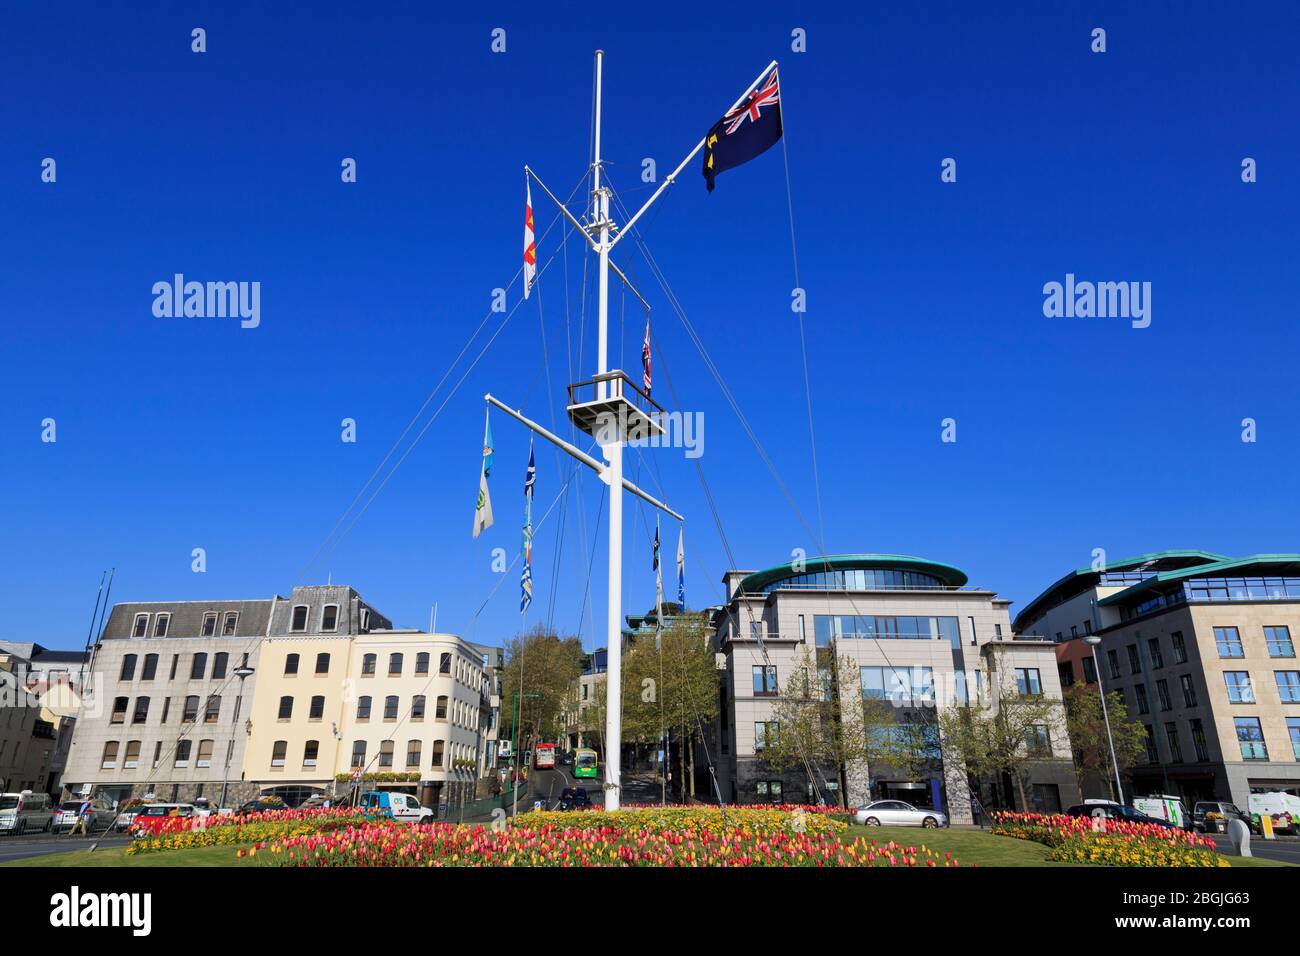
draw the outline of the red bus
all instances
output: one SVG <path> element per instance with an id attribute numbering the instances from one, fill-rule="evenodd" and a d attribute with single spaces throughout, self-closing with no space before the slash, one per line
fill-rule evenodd
<path id="1" fill-rule="evenodd" d="M 540 743 L 535 747 L 534 756 L 534 764 L 536 769 L 552 769 L 555 765 L 555 757 L 556 745 L 552 743 Z"/>

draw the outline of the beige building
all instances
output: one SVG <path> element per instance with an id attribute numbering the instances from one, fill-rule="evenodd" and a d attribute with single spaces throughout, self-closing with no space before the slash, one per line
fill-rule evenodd
<path id="1" fill-rule="evenodd" d="M 830 768 L 811 767 L 810 772 L 778 773 L 762 759 L 766 736 L 780 731 L 773 717 L 778 697 L 806 652 L 821 664 L 826 655 L 852 658 L 859 670 L 857 683 L 863 697 L 887 701 L 899 708 L 901 716 L 934 726 L 935 708 L 964 705 L 990 688 L 989 664 L 998 663 L 1034 692 L 1059 701 L 1060 690 L 1052 644 L 1044 641 L 1013 641 L 1007 602 L 987 589 L 968 587 L 965 573 L 948 565 L 905 556 L 860 554 L 808 559 L 759 572 L 731 571 L 724 576 L 729 602 L 714 613 L 717 645 L 725 659 L 717 728 L 719 783 L 726 798 L 737 802 L 807 802 L 817 799 L 840 801 L 838 774 Z M 849 772 L 848 801 L 855 806 L 872 799 L 902 799 L 919 807 L 945 810 L 955 822 L 970 822 L 972 811 L 966 768 L 944 759 L 943 742 L 933 727 L 932 772 L 917 780 L 888 767 L 856 767 Z M 1044 726 L 1034 744 L 1044 756 L 1032 766 L 1027 789 L 1033 809 L 1053 810 L 1068 804 L 1077 796 L 1064 726 Z M 980 800 L 986 808 L 996 802 L 994 794 L 1018 789 L 990 787 Z"/>
<path id="2" fill-rule="evenodd" d="M 1251 794 L 1283 790 L 1300 797 L 1300 670 L 1293 641 L 1300 630 L 1300 554 L 1267 554 L 1235 559 L 1196 550 L 1152 553 L 1070 572 L 1027 606 L 1015 623 L 1054 635 L 1064 679 L 1079 678 L 1123 694 L 1129 715 L 1144 724 L 1147 742 L 1145 761 L 1133 769 L 1126 797 L 1163 793 L 1179 796 L 1189 805 L 1197 800 L 1230 800 L 1245 810 Z M 1071 637 L 1071 621 L 1077 635 L 1092 632 L 1099 640 L 1100 675 L 1082 653 L 1082 636 Z"/>

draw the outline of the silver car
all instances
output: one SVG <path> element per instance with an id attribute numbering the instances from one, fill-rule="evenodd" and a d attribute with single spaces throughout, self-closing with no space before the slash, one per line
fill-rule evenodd
<path id="1" fill-rule="evenodd" d="M 855 814 L 855 822 L 860 825 L 873 826 L 916 826 L 926 828 L 946 827 L 948 823 L 946 816 L 942 813 L 934 810 L 923 810 L 901 801 L 889 800 L 871 802 L 859 808 Z"/>
<path id="2" fill-rule="evenodd" d="M 103 831 L 112 824 L 116 816 L 116 812 L 108 802 L 99 799 L 91 800 L 91 814 L 88 823 L 89 830 L 93 832 Z M 78 800 L 70 800 L 61 804 L 57 812 L 53 825 L 53 831 L 71 830 L 78 820 L 80 809 L 84 801 Z"/>

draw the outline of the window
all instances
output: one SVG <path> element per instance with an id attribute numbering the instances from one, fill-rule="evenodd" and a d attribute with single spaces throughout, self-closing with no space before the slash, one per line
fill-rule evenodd
<path id="1" fill-rule="evenodd" d="M 925 704 L 933 701 L 933 669 L 929 667 L 897 668 L 873 666 L 860 667 L 860 681 L 864 699 L 887 700 L 902 704 Z M 823 684 L 828 683 L 829 674 L 823 674 Z"/>
<path id="2" fill-rule="evenodd" d="M 319 740 L 307 740 L 304 745 L 303 768 L 313 768 L 317 765 L 319 750 Z"/>
<path id="3" fill-rule="evenodd" d="M 1205 762 L 1209 760 L 1209 756 L 1208 747 L 1201 719 L 1192 719 L 1190 723 L 1193 741 L 1196 754 L 1196 759 L 1201 762 Z"/>
<path id="4" fill-rule="evenodd" d="M 1065 661 L 1058 664 L 1059 680 L 1062 688 L 1067 688 L 1073 685 L 1074 681 L 1074 674 L 1073 663 L 1069 661 Z"/>
<path id="5" fill-rule="evenodd" d="M 389 658 L 388 671 L 388 676 L 400 676 L 403 668 L 403 655 L 400 653 L 391 653 Z"/>
<path id="6" fill-rule="evenodd" d="M 426 697 L 423 695 L 415 695 L 412 699 L 412 705 L 410 715 L 411 721 L 423 721 L 425 716 L 426 704 Z"/>
<path id="7" fill-rule="evenodd" d="M 1165 726 L 1166 736 L 1172 763 L 1183 763 L 1183 757 L 1176 722 L 1168 722 Z"/>
<path id="8" fill-rule="evenodd" d="M 147 721 L 150 702 L 150 697 L 143 696 L 136 699 L 132 720 L 133 724 L 145 723 Z"/>
<path id="9" fill-rule="evenodd" d="M 1097 674 L 1094 660 L 1090 655 L 1082 660 L 1084 678 L 1085 682 L 1090 684 L 1097 683 Z"/>
<path id="10" fill-rule="evenodd" d="M 429 673 L 430 659 L 430 654 L 427 652 L 419 652 L 416 657 L 416 664 L 415 673 L 418 675 L 426 675 Z"/>
<path id="11" fill-rule="evenodd" d="M 149 616 L 148 614 L 143 613 L 135 615 L 132 633 L 133 638 L 142 638 L 146 636 Z"/>
<path id="12" fill-rule="evenodd" d="M 218 616 L 216 612 L 206 612 L 204 615 L 201 628 L 201 636 L 206 637 L 210 637 L 215 636 Z"/>
<path id="13" fill-rule="evenodd" d="M 444 740 L 435 740 L 432 745 L 431 752 L 431 767 L 441 767 L 443 764 L 444 744 Z"/>
<path id="14" fill-rule="evenodd" d="M 291 720 L 293 708 L 293 696 L 280 696 L 277 719 L 281 721 Z"/>
<path id="15" fill-rule="evenodd" d="M 1162 669 L 1164 665 L 1162 652 L 1158 638 L 1152 638 L 1148 640 L 1148 650 L 1153 669 Z"/>
<path id="16" fill-rule="evenodd" d="M 356 714 L 357 721 L 368 721 L 371 715 L 372 699 L 370 696 L 363 696 L 358 699 Z"/>
<path id="17" fill-rule="evenodd" d="M 1145 685 L 1140 683 L 1134 685 L 1134 691 L 1138 714 L 1143 715 L 1148 714 L 1150 710 L 1149 701 Z"/>
<path id="18" fill-rule="evenodd" d="M 775 665 L 753 665 L 752 670 L 753 694 L 760 696 L 774 696 L 778 693 L 777 680 L 777 671 Z"/>
<path id="19" fill-rule="evenodd" d="M 156 638 L 162 638 L 167 636 L 171 614 L 167 613 L 161 613 L 155 616 L 153 635 Z"/>
<path id="20" fill-rule="evenodd" d="M 321 626 L 320 628 L 322 632 L 336 632 L 338 623 L 338 605 L 333 604 L 323 606 L 322 613 Z"/>
<path id="21" fill-rule="evenodd" d="M 196 758 L 196 767 L 201 768 L 207 768 L 211 766 L 212 757 L 214 746 L 214 741 L 210 739 L 200 740 Z"/>
<path id="22" fill-rule="evenodd" d="M 236 632 L 236 628 L 239 616 L 238 612 L 227 612 L 223 620 L 222 635 L 225 637 L 234 636 Z"/>
<path id="23" fill-rule="evenodd" d="M 1154 764 L 1159 762 L 1159 757 L 1154 734 L 1152 726 L 1143 724 L 1145 735 L 1146 760 L 1148 764 Z"/>
<path id="24" fill-rule="evenodd" d="M 394 742 L 391 740 L 385 740 L 380 743 L 379 762 L 379 768 L 390 769 L 393 764 Z"/>
<path id="25" fill-rule="evenodd" d="M 1243 648 L 1237 627 L 1213 627 L 1219 658 L 1240 658 L 1244 656 Z"/>
<path id="26" fill-rule="evenodd" d="M 293 632 L 306 632 L 309 608 L 305 605 L 294 605 L 292 612 L 291 625 L 290 630 Z"/>
<path id="27" fill-rule="evenodd" d="M 204 720 L 205 724 L 213 724 L 218 722 L 220 713 L 221 699 L 220 695 L 211 695 L 207 697 Z"/>
<path id="28" fill-rule="evenodd" d="M 196 721 L 198 716 L 199 702 L 199 697 L 195 695 L 186 697 L 182 716 L 182 723 L 190 723 Z"/>
<path id="29" fill-rule="evenodd" d="M 1015 668 L 1017 691 L 1021 696 L 1041 696 L 1042 690 L 1039 670 L 1035 668 Z"/>
<path id="30" fill-rule="evenodd" d="M 1138 651 L 1137 644 L 1127 645 L 1127 651 L 1130 673 L 1135 675 L 1142 672 L 1141 660 Z"/>
<path id="31" fill-rule="evenodd" d="M 1247 704 L 1252 704 L 1256 702 L 1248 671 L 1225 671 L 1224 678 L 1230 703 Z"/>
<path id="32" fill-rule="evenodd" d="M 1294 757 L 1300 761 L 1300 717 L 1288 717 L 1286 721 Z"/>
<path id="33" fill-rule="evenodd" d="M 274 769 L 284 767 L 286 763 L 288 742 L 284 740 L 278 740 L 273 743 L 273 748 L 270 767 Z"/>
<path id="34" fill-rule="evenodd" d="M 1259 718 L 1255 717 L 1237 717 L 1234 721 L 1241 752 L 1242 758 L 1248 760 L 1268 760 L 1268 755 Z"/>
<path id="35" fill-rule="evenodd" d="M 761 621 L 750 621 L 750 636 L 751 640 L 760 641 L 762 640 L 763 630 L 763 626 Z"/>
<path id="36" fill-rule="evenodd" d="M 285 659 L 284 676 L 292 676 L 297 674 L 299 670 L 300 660 L 300 655 L 296 653 L 292 653 L 287 655 Z"/>
<path id="37" fill-rule="evenodd" d="M 1300 671 L 1276 671 L 1275 676 L 1280 698 L 1283 703 L 1300 703 Z"/>
<path id="38" fill-rule="evenodd" d="M 419 768 L 421 761 L 421 755 L 422 745 L 420 740 L 409 740 L 408 744 L 406 760 L 406 766 L 409 768 Z"/>
<path id="39" fill-rule="evenodd" d="M 207 654 L 203 652 L 198 652 L 193 655 L 190 676 L 190 680 L 202 680 L 205 676 L 207 664 Z"/>
<path id="40" fill-rule="evenodd" d="M 367 744 L 365 740 L 355 740 L 353 747 L 351 761 L 351 767 L 356 768 L 364 767 L 366 762 L 366 756 Z"/>
<path id="41" fill-rule="evenodd" d="M 1175 663 L 1179 664 L 1186 663 L 1187 659 L 1187 653 L 1184 638 L 1182 632 L 1178 631 L 1171 632 L 1171 642 L 1173 649 Z"/>
<path id="42" fill-rule="evenodd" d="M 1162 679 L 1157 681 L 1157 697 L 1161 711 L 1167 711 L 1172 710 L 1173 706 L 1171 701 L 1167 679 Z"/>
<path id="43" fill-rule="evenodd" d="M 186 739 L 182 739 L 177 742 L 174 754 L 174 766 L 178 768 L 187 768 L 189 765 L 192 747 L 192 741 Z"/>
<path id="44" fill-rule="evenodd" d="M 101 760 L 101 769 L 116 769 L 116 764 L 120 745 L 118 741 L 109 741 L 104 744 Z"/>
<path id="45" fill-rule="evenodd" d="M 377 662 L 377 654 L 369 653 L 364 655 L 363 659 L 362 674 L 363 677 L 375 675 Z"/>
<path id="46" fill-rule="evenodd" d="M 442 720 L 447 719 L 448 697 L 444 695 L 438 697 L 436 701 L 435 719 Z"/>
<path id="47" fill-rule="evenodd" d="M 1288 626 L 1265 626 L 1264 631 L 1269 657 L 1293 658 L 1296 656 Z"/>
<path id="48" fill-rule="evenodd" d="M 1071 639 L 1077 638 L 1078 634 L 1078 629 L 1076 625 L 1070 625 L 1070 631 Z"/>
<path id="49" fill-rule="evenodd" d="M 776 746 L 779 730 L 779 721 L 761 721 L 754 724 L 755 739 L 754 748 L 756 753 L 762 752 L 769 745 Z"/>
<path id="50" fill-rule="evenodd" d="M 311 698 L 309 709 L 309 720 L 316 721 L 323 719 L 323 715 L 325 704 L 325 697 L 321 695 L 316 695 Z"/>
<path id="51" fill-rule="evenodd" d="M 398 714 L 399 698 L 393 694 L 385 698 L 384 717 L 384 721 L 396 721 Z"/>
<path id="52" fill-rule="evenodd" d="M 147 654 L 144 659 L 144 664 L 141 676 L 141 680 L 155 680 L 159 658 L 159 654 Z"/>
<path id="53" fill-rule="evenodd" d="M 132 740 L 127 742 L 123 763 L 123 769 L 133 769 L 138 767 L 141 745 L 141 741 L 137 740 Z"/>
<path id="54" fill-rule="evenodd" d="M 160 719 L 160 724 L 165 724 L 168 718 L 170 707 L 170 697 L 165 697 L 162 712 Z"/>
<path id="55" fill-rule="evenodd" d="M 440 656 L 440 660 L 439 673 L 445 675 L 451 673 L 451 659 L 452 655 L 448 652 L 443 652 Z"/>
<path id="56" fill-rule="evenodd" d="M 328 675 L 330 664 L 330 653 L 319 653 L 316 658 L 315 669 L 314 674 L 319 675 Z"/>
<path id="57" fill-rule="evenodd" d="M 1041 723 L 1028 727 L 1026 733 L 1026 744 L 1028 753 L 1032 756 L 1039 757 L 1047 757 L 1051 755 L 1051 746 L 1049 728 Z"/>
<path id="58" fill-rule="evenodd" d="M 128 654 L 123 657 L 119 679 L 122 681 L 133 680 L 134 674 L 137 662 L 137 655 L 133 654 Z"/>
<path id="59" fill-rule="evenodd" d="M 110 724 L 121 724 L 125 723 L 129 701 L 127 697 L 117 697 L 114 701 L 113 707 L 110 718 Z"/>
<path id="60" fill-rule="evenodd" d="M 1185 706 L 1190 707 L 1197 707 L 1197 697 L 1194 682 L 1191 675 L 1184 674 L 1180 678 L 1181 685 Z"/>
<path id="61" fill-rule="evenodd" d="M 219 652 L 214 655 L 212 679 L 225 679 L 228 666 L 229 656 L 228 652 Z"/>
<path id="62" fill-rule="evenodd" d="M 1107 659 L 1110 676 L 1111 679 L 1119 679 L 1121 676 L 1120 666 L 1118 656 L 1116 651 L 1112 649 L 1107 651 Z"/>
<path id="63" fill-rule="evenodd" d="M 765 802 L 779 804 L 783 803 L 782 788 L 782 782 L 779 780 L 761 780 L 756 782 L 756 792 L 759 800 Z"/>
<path id="64" fill-rule="evenodd" d="M 180 656 L 179 654 L 174 654 L 172 658 L 170 669 L 169 679 L 175 681 L 178 671 Z"/>
<path id="65" fill-rule="evenodd" d="M 801 643 L 806 642 L 806 630 L 805 615 L 798 615 L 798 638 Z"/>

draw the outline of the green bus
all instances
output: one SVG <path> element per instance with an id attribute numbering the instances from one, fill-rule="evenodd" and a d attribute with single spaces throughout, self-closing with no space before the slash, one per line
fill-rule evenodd
<path id="1" fill-rule="evenodd" d="M 574 764 L 573 777 L 578 778 L 588 778 L 595 779 L 598 775 L 598 764 L 596 751 L 590 749 L 580 748 L 574 751 Z"/>

